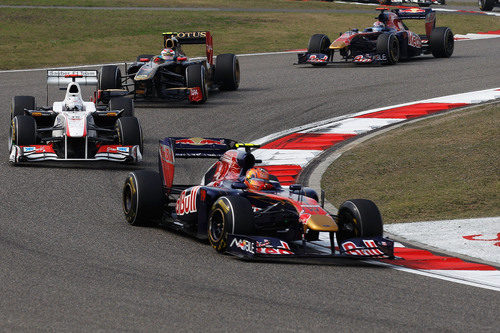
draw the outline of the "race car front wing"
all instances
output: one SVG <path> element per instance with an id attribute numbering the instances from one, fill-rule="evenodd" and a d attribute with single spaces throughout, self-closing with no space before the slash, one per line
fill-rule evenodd
<path id="1" fill-rule="evenodd" d="M 291 258 L 343 258 L 345 259 L 394 258 L 394 241 L 382 237 L 364 238 L 354 238 L 343 241 L 339 246 L 337 251 L 330 247 L 316 246 L 312 243 L 305 246 L 299 241 L 291 243 L 274 237 L 251 236 L 228 234 L 228 246 L 226 252 L 243 259 L 268 259 Z"/>
<path id="2" fill-rule="evenodd" d="M 93 161 L 104 160 L 117 162 L 136 163 L 142 161 L 142 156 L 139 146 L 104 145 L 100 146 L 97 152 L 93 157 L 83 158 L 69 158 L 59 157 L 51 145 L 43 145 L 21 146 L 13 145 L 11 148 L 10 158 L 9 159 L 11 163 L 16 164 L 25 162 L 58 161 Z"/>

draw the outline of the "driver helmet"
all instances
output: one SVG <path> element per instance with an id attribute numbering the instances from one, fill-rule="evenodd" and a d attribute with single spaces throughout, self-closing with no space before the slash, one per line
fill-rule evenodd
<path id="1" fill-rule="evenodd" d="M 68 96 L 65 101 L 65 106 L 67 111 L 82 111 L 83 109 L 83 101 L 77 96 Z"/>
<path id="2" fill-rule="evenodd" d="M 175 55 L 175 51 L 171 48 L 166 48 L 162 50 L 160 56 L 163 60 L 173 60 Z"/>
<path id="3" fill-rule="evenodd" d="M 249 189 L 257 191 L 264 190 L 269 190 L 274 188 L 270 181 L 270 175 L 265 169 L 256 167 L 248 170 L 246 174 L 244 182 Z"/>
<path id="4" fill-rule="evenodd" d="M 372 30 L 376 32 L 380 32 L 381 31 L 385 28 L 385 24 L 384 23 L 380 21 L 376 21 L 373 25 Z"/>

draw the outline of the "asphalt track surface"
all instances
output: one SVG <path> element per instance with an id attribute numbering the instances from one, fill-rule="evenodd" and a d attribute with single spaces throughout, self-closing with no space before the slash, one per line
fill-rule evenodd
<path id="1" fill-rule="evenodd" d="M 0 121 L 4 125 L 0 135 L 1 174 L 0 213 L 0 330 L 121 331 L 227 331 L 231 330 L 326 331 L 366 328 L 375 331 L 497 331 L 499 324 L 498 312 L 500 293 L 478 288 L 380 267 L 336 263 L 302 264 L 250 263 L 216 253 L 206 244 L 164 229 L 131 227 L 125 222 L 121 209 L 121 188 L 128 171 L 135 168 L 111 164 L 64 167 L 14 167 L 9 165 L 7 146 L 10 98 L 15 95 L 34 94 L 41 105 L 45 97 L 45 71 L 0 73 L 0 105 L 4 106 Z M 281 130 L 332 117 L 378 107 L 498 86 L 500 72 L 495 55 L 500 54 L 500 41 L 494 40 L 457 42 L 454 56 L 449 59 L 435 59 L 428 56 L 391 67 L 332 66 L 327 68 L 298 67 L 290 65 L 295 61 L 295 54 L 240 57 L 242 76 L 241 89 L 236 92 L 212 94 L 207 104 L 200 107 L 190 107 L 185 104 L 170 108 L 137 109 L 145 135 L 146 150 L 145 161 L 139 168 L 156 168 L 156 145 L 159 138 L 166 136 L 219 136 L 250 141 Z M 176 181 L 198 183 L 207 162 L 178 160 Z"/>

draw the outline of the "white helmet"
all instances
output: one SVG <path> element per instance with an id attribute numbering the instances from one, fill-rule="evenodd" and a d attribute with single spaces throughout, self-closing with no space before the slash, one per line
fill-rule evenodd
<path id="1" fill-rule="evenodd" d="M 64 106 L 67 111 L 83 111 L 83 101 L 81 96 L 80 87 L 78 83 L 73 82 L 69 84 L 67 89 L 66 96 L 64 102 Z"/>

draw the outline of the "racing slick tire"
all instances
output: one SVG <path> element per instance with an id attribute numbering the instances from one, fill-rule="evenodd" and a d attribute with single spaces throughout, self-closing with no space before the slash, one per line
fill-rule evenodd
<path id="1" fill-rule="evenodd" d="M 134 104 L 132 99 L 124 97 L 114 97 L 110 99 L 109 104 L 109 110 L 123 110 L 122 114 L 121 112 L 121 117 L 134 117 Z"/>
<path id="2" fill-rule="evenodd" d="M 337 242 L 339 245 L 345 240 L 356 237 L 374 237 L 383 235 L 383 224 L 380 212 L 376 204 L 369 200 L 365 199 L 352 199 L 344 202 L 339 208 L 337 222 L 338 226 L 338 230 L 336 233 Z M 333 243 L 333 232 L 330 235 L 330 239 Z"/>
<path id="3" fill-rule="evenodd" d="M 148 62 L 152 57 L 153 59 L 154 55 L 148 54 L 140 54 L 142 55 L 138 55 L 136 60 L 137 62 L 141 62 L 141 59 L 148 59 Z"/>
<path id="4" fill-rule="evenodd" d="M 218 252 L 222 253 L 226 250 L 228 245 L 227 242 L 228 234 L 252 235 L 256 232 L 251 203 L 246 198 L 237 196 L 222 196 L 213 203 L 209 216 L 207 233 L 209 241 L 212 247 Z"/>
<path id="5" fill-rule="evenodd" d="M 206 102 L 207 98 L 208 89 L 206 79 L 206 72 L 205 67 L 200 64 L 194 64 L 186 67 L 186 79 L 188 88 L 201 87 L 202 97 L 200 101 L 192 102 L 194 104 L 202 104 Z"/>
<path id="6" fill-rule="evenodd" d="M 400 52 L 399 41 L 395 34 L 390 34 L 384 33 L 379 35 L 377 39 L 377 43 L 376 47 L 379 54 L 384 54 L 387 56 L 386 63 L 391 65 L 396 64 L 399 60 L 400 56 Z"/>
<path id="7" fill-rule="evenodd" d="M 496 0 L 478 0 L 479 9 L 482 11 L 491 11 L 495 5 Z"/>
<path id="8" fill-rule="evenodd" d="M 142 129 L 137 118 L 135 117 L 122 117 L 118 118 L 115 124 L 115 129 L 118 136 L 118 140 L 120 145 L 130 146 L 139 145 L 139 148 L 142 155 L 144 153 L 143 146 L 143 138 Z"/>
<path id="9" fill-rule="evenodd" d="M 238 89 L 240 81 L 240 70 L 239 61 L 235 54 L 221 54 L 216 57 L 215 78 L 216 82 L 220 85 L 218 89 L 223 90 L 233 91 Z"/>
<path id="10" fill-rule="evenodd" d="M 25 115 L 24 109 L 34 110 L 35 108 L 35 97 L 31 96 L 15 96 L 12 98 L 11 107 L 11 121 L 15 116 Z"/>
<path id="11" fill-rule="evenodd" d="M 134 226 L 146 226 L 160 220 L 162 216 L 163 206 L 165 202 L 165 197 L 162 188 L 161 178 L 158 172 L 150 170 L 140 170 L 129 173 L 125 182 L 122 193 L 122 206 L 127 222 Z"/>
<path id="12" fill-rule="evenodd" d="M 10 130 L 9 151 L 13 145 L 24 146 L 35 145 L 37 136 L 36 134 L 37 130 L 36 122 L 31 116 L 25 115 L 18 115 L 12 119 Z"/>
<path id="13" fill-rule="evenodd" d="M 102 66 L 100 71 L 98 80 L 99 86 L 99 90 L 116 89 L 121 89 L 122 85 L 121 81 L 122 79 L 120 70 L 118 66 L 112 65 Z"/>
<path id="14" fill-rule="evenodd" d="M 449 58 L 453 54 L 454 48 L 454 37 L 452 32 L 450 28 L 446 27 L 437 27 L 432 30 L 430 35 L 430 39 L 429 39 L 431 51 L 434 57 L 439 58 Z"/>
<path id="15" fill-rule="evenodd" d="M 314 53 L 329 54 L 330 52 L 328 48 L 330 45 L 330 40 L 327 35 L 323 34 L 315 34 L 310 37 L 310 39 L 308 45 L 307 52 L 310 53 Z M 313 66 L 326 66 L 326 63 L 312 63 Z"/>

